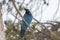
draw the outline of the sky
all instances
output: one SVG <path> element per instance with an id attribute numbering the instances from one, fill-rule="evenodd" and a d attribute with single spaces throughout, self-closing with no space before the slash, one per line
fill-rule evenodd
<path id="1" fill-rule="evenodd" d="M 57 21 L 60 21 L 60 18 L 59 17 L 60 17 L 60 0 L 49 0 L 49 1 L 47 0 L 47 3 L 49 2 L 49 5 L 48 6 L 46 4 L 42 5 L 43 4 L 43 1 L 40 0 L 40 1 L 35 0 L 35 3 L 34 0 L 32 1 L 32 3 L 29 4 L 29 6 L 27 7 L 31 12 L 34 18 L 36 18 L 38 21 L 40 21 L 40 22 L 45 22 L 50 20 L 50 21 L 54 21 L 55 19 L 57 19 Z M 11 20 L 14 21 L 15 18 L 10 14 L 10 12 L 8 14 L 7 11 L 6 12 L 7 8 L 9 7 L 5 4 L 2 7 L 2 10 L 1 10 L 3 15 L 3 21 L 5 21 L 5 20 L 9 20 L 9 19 Z M 23 5 L 24 5 L 24 7 L 26 7 L 26 5 L 25 4 L 29 3 L 30 0 L 25 0 L 24 4 Z M 17 11 L 13 8 L 13 11 L 12 12 L 15 13 Z M 17 2 L 22 2 L 22 0 L 16 0 Z M 54 16 L 54 14 L 56 13 L 57 8 L 58 8 L 57 14 Z M 24 11 L 21 12 L 22 16 L 24 15 Z M 39 31 L 41 29 L 40 27 L 35 27 L 38 28 Z M 8 2 L 8 0 L 6 0 L 6 3 Z M 58 8 L 58 3 L 59 3 L 59 8 Z M 21 19 L 20 16 L 18 18 Z M 2 0 L 0 0 L 0 3 Z M 16 22 L 19 20 L 16 20 Z M 32 8 L 31 10 L 30 8 Z M 43 10 L 42 12 L 41 10 Z M 53 18 L 53 16 L 55 17 Z M 6 30 L 6 27 L 5 27 Z M 60 28 L 59 31 L 60 31 Z M 38 8 L 36 9 L 36 8 Z M 41 16 L 42 15 L 42 17 Z M 40 20 L 40 19 L 42 19 Z M 11 3 L 10 3 L 11 4 Z M 34 4 L 33 4 L 34 3 Z M 17 5 L 17 4 L 16 4 Z M 31 5 L 32 4 L 32 5 Z M 11 6 L 12 7 L 12 6 Z M 18 6 L 17 6 L 18 7 Z M 42 8 L 42 9 L 41 9 Z M 5 26 L 5 25 L 4 26 Z"/>
<path id="2" fill-rule="evenodd" d="M 53 16 L 55 13 L 57 9 L 59 0 L 50 0 L 49 6 L 47 6 L 47 7 L 43 13 L 43 17 L 42 20 L 52 20 Z M 56 17 L 59 16 L 60 16 L 60 15 L 56 15 Z M 59 14 L 60 14 L 60 12 L 56 13 Z"/>
<path id="3" fill-rule="evenodd" d="M 37 20 L 40 21 L 40 19 L 41 19 L 41 22 L 44 22 L 44 21 L 51 20 L 53 21 L 53 16 L 55 13 L 58 7 L 59 0 L 51 0 L 49 1 L 49 5 L 48 6 L 46 5 L 45 4 L 43 6 L 39 4 L 38 1 L 36 1 L 37 4 L 34 5 L 34 4 L 28 6 L 28 9 L 30 9 L 30 6 L 32 6 L 31 12 L 34 18 L 36 18 Z M 12 20 L 14 20 L 14 17 L 10 14 L 9 15 L 7 14 L 7 11 L 6 11 L 8 6 L 7 5 L 4 5 L 2 8 L 4 8 L 2 9 L 3 12 L 2 12 L 4 15 L 3 15 L 3 20 L 6 20 L 7 19 L 7 17 Z M 59 9 L 55 17 L 54 17 L 55 20 L 57 17 L 60 17 L 60 4 L 59 4 Z M 25 0 L 25 2 L 24 3 L 26 4 L 29 3 L 30 0 Z M 42 7 L 43 12 L 42 12 L 42 18 L 40 18 L 41 17 L 41 7 Z M 34 10 L 40 6 L 42 6 L 38 9 L 35 12 Z M 18 2 L 19 1 L 19 2 L 22 2 L 22 1 L 16 0 Z M 59 22 L 60 18 L 59 19 L 57 19 Z M 8 2 L 7 0 L 6 2 Z M 0 1 L 1 2 L 1 0 Z M 47 1 L 48 2 L 48 0 Z M 37 5 L 39 5 L 37 6 Z M 14 11 L 15 12 L 15 10 Z M 33 2 L 34 3 L 34 2 Z M 42 3 L 42 2 L 41 2 Z M 7 14 L 7 15 L 6 15 Z M 7 15 L 8 15 L 8 16 Z"/>

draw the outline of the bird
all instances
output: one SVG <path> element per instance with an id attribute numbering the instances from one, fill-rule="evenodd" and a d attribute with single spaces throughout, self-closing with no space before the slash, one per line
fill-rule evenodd
<path id="1" fill-rule="evenodd" d="M 25 13 L 23 17 L 26 21 L 28 24 L 29 26 L 31 24 L 33 16 L 32 15 L 29 9 L 25 8 L 24 7 Z M 25 32 L 28 26 L 26 24 L 22 19 L 21 28 L 21 30 L 19 34 L 20 38 L 23 38 L 25 34 Z"/>

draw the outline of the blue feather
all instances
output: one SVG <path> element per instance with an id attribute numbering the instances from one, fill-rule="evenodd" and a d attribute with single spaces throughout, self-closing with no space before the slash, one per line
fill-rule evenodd
<path id="1" fill-rule="evenodd" d="M 30 26 L 30 22 L 31 23 L 33 17 L 32 16 L 31 12 L 27 9 L 25 9 L 26 11 L 23 17 Z M 21 28 L 20 35 L 21 39 L 25 34 L 25 31 L 27 28 L 28 27 L 24 21 L 22 20 Z"/>

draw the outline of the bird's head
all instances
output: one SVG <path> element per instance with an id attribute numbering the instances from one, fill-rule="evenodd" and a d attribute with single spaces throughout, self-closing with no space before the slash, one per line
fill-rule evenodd
<path id="1" fill-rule="evenodd" d="M 25 13 L 29 15 L 31 15 L 31 11 L 30 13 L 29 9 L 24 8 L 24 9 L 26 12 Z"/>

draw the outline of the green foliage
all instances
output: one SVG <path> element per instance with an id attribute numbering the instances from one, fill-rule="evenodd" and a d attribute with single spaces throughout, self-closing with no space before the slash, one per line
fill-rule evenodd
<path id="1" fill-rule="evenodd" d="M 20 21 L 17 23 L 15 24 L 17 25 L 12 25 L 12 21 L 10 20 L 8 20 L 6 21 L 7 25 L 6 23 L 6 28 L 7 28 L 5 32 L 6 32 L 6 36 L 7 40 L 19 40 L 18 36 L 19 38 L 19 35 L 18 35 L 20 31 L 19 26 L 21 21 Z M 35 29 L 36 23 L 32 23 L 32 29 L 36 30 Z M 17 29 L 16 30 L 18 31 L 15 31 L 13 30 L 13 26 L 17 27 Z M 27 30 L 26 29 L 26 34 L 31 34 L 31 32 Z M 27 38 L 26 39 L 26 40 L 30 40 L 30 37 L 29 37 Z"/>
<path id="2" fill-rule="evenodd" d="M 32 23 L 32 29 L 35 30 L 36 25 L 39 25 L 37 24 L 39 23 L 36 22 Z"/>
<path id="3" fill-rule="evenodd" d="M 9 40 L 20 40 L 18 37 L 20 36 L 18 35 L 20 31 L 19 26 L 21 21 L 20 21 L 17 23 L 15 24 L 17 25 L 12 25 L 12 21 L 10 20 L 8 20 L 6 21 L 7 25 L 6 23 L 6 28 L 7 28 L 5 32 L 6 32 L 6 39 Z M 56 34 L 52 32 L 51 35 L 52 40 L 60 40 L 60 37 L 56 35 Z M 31 33 L 27 28 L 26 33 L 27 34 L 30 36 L 26 36 L 26 40 L 30 40 L 31 38 Z M 35 22 L 31 24 L 33 30 L 35 30 L 35 26 L 39 24 Z M 15 31 L 13 30 L 13 26 L 17 27 L 17 29 L 16 30 L 18 31 Z"/>
<path id="4" fill-rule="evenodd" d="M 17 28 L 18 31 L 14 31 L 13 28 L 14 25 L 12 25 L 12 21 L 10 20 L 8 20 L 6 25 L 6 29 L 7 28 L 5 32 L 6 32 L 6 36 L 7 40 L 15 40 L 19 39 L 18 36 L 20 30 Z M 18 24 L 18 23 L 17 22 L 17 24 Z M 17 26 L 17 25 L 16 24 L 16 26 Z"/>
<path id="5" fill-rule="evenodd" d="M 19 7 L 20 12 L 21 11 L 23 10 L 22 5 L 19 6 Z"/>
<path id="6" fill-rule="evenodd" d="M 51 35 L 52 40 L 60 40 L 60 37 L 54 32 L 52 32 Z"/>

